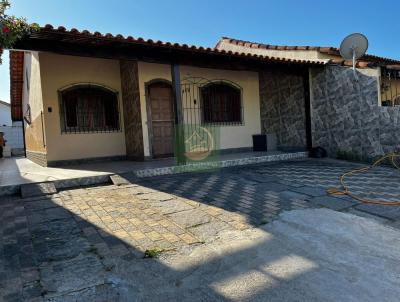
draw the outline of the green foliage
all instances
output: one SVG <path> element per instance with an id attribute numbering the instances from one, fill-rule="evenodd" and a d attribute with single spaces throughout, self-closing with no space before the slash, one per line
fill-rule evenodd
<path id="1" fill-rule="evenodd" d="M 158 258 L 164 250 L 162 249 L 156 248 L 152 248 L 154 249 L 149 249 L 145 251 L 144 258 Z"/>
<path id="2" fill-rule="evenodd" d="M 28 34 L 39 29 L 39 26 L 36 24 L 28 24 L 25 18 L 16 17 L 12 15 L 7 15 L 6 11 L 10 6 L 10 2 L 7 0 L 0 0 L 0 56 L 2 55 L 3 49 L 12 49 L 16 42 L 23 37 Z M 0 64 L 2 62 L 0 57 Z"/>

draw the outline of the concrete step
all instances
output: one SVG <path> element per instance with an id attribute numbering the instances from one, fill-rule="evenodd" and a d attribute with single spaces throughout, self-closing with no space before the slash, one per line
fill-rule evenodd
<path id="1" fill-rule="evenodd" d="M 123 173 L 112 175 L 110 176 L 111 182 L 115 185 L 119 186 L 128 185 L 132 183 L 132 181 L 138 178 L 135 176 L 133 172 L 126 172 L 128 173 Z"/>
<path id="2" fill-rule="evenodd" d="M 265 163 L 270 162 L 283 161 L 299 159 L 303 159 L 308 157 L 308 152 L 297 152 L 295 153 L 286 153 L 272 154 L 257 156 L 242 157 L 208 162 L 190 163 L 186 165 L 178 166 L 174 165 L 163 167 L 156 167 L 141 169 L 116 174 L 108 173 L 110 174 L 97 175 L 95 171 L 90 175 L 76 178 L 58 179 L 51 182 L 43 182 L 28 184 L 20 184 L 18 183 L 10 185 L 0 185 L 0 197 L 3 196 L 18 194 L 20 192 L 28 197 L 31 196 L 37 196 L 55 193 L 60 190 L 83 186 L 99 185 L 112 183 L 119 186 L 132 184 L 139 179 L 149 177 L 175 174 L 189 172 L 195 172 L 239 166 Z M 47 186 L 53 186 L 52 189 L 45 187 Z M 40 185 L 49 183 L 50 185 Z M 29 186 L 34 186 L 31 190 Z M 38 188 L 34 185 L 39 185 Z"/>
<path id="3" fill-rule="evenodd" d="M 57 190 L 53 182 L 45 182 L 43 183 L 39 183 L 25 184 L 21 185 L 21 194 L 22 198 L 39 196 L 53 194 L 57 193 Z"/>

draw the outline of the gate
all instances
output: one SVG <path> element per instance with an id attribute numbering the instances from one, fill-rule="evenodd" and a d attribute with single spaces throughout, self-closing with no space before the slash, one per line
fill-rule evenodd
<path id="1" fill-rule="evenodd" d="M 400 69 L 396 66 L 391 67 L 387 66 L 386 68 L 382 67 L 381 70 L 381 96 L 382 106 L 400 106 Z"/>
<path id="2" fill-rule="evenodd" d="M 230 81 L 220 79 L 216 80 L 210 80 L 198 77 L 190 77 L 182 80 L 180 85 L 181 99 L 181 109 L 179 121 L 176 128 L 177 156 L 179 165 L 192 162 L 207 161 L 207 162 L 215 160 L 220 149 L 220 127 L 234 123 L 241 123 L 242 117 L 241 95 L 242 91 L 241 87 Z M 237 90 L 239 97 L 235 97 L 235 94 L 221 93 L 223 89 L 230 90 L 228 89 Z"/>

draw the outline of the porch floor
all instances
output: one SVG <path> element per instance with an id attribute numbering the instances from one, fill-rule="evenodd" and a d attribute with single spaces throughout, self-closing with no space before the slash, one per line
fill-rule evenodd
<path id="1" fill-rule="evenodd" d="M 64 188 L 108 182 L 111 175 L 132 172 L 139 177 L 146 177 L 169 174 L 175 174 L 185 171 L 189 166 L 176 166 L 176 158 L 159 159 L 140 162 L 134 161 L 111 161 L 95 162 L 77 165 L 73 165 L 54 168 L 48 167 L 43 167 L 34 163 L 26 158 L 19 157 L 0 159 L 0 195 L 7 195 L 17 193 L 21 184 L 48 182 L 52 180 L 58 188 Z M 221 167 L 225 167 L 242 165 L 299 158 L 303 158 L 307 156 L 307 152 L 302 152 L 288 153 L 276 151 L 270 152 L 246 152 L 226 154 L 220 155 L 216 163 Z"/>

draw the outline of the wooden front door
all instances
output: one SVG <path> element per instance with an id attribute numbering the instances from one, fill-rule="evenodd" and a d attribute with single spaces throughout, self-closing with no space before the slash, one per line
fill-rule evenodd
<path id="1" fill-rule="evenodd" d="M 170 85 L 165 83 L 153 83 L 148 88 L 150 114 L 149 115 L 151 123 L 151 133 L 153 157 L 164 157 L 173 156 L 174 152 L 174 121 L 173 98 L 172 89 Z"/>

